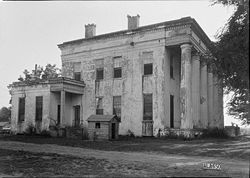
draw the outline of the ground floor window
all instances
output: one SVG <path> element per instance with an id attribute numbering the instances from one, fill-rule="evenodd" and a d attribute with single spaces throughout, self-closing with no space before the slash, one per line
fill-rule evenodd
<path id="1" fill-rule="evenodd" d="M 97 97 L 96 100 L 96 114 L 99 115 L 103 115 L 103 98 L 101 97 Z"/>
<path id="2" fill-rule="evenodd" d="M 152 120 L 153 118 L 153 107 L 152 98 L 152 94 L 144 94 L 143 99 L 143 120 Z"/>
<path id="3" fill-rule="evenodd" d="M 170 95 L 170 128 L 174 128 L 174 95 Z"/>
<path id="4" fill-rule="evenodd" d="M 57 123 L 59 126 L 60 122 L 61 112 L 61 108 L 60 105 L 57 105 Z"/>
<path id="5" fill-rule="evenodd" d="M 20 122 L 24 121 L 25 115 L 25 98 L 23 97 L 21 98 L 19 98 L 19 102 L 18 115 L 18 122 Z"/>
<path id="6" fill-rule="evenodd" d="M 36 116 L 35 120 L 38 121 L 42 121 L 43 111 L 43 97 L 41 96 L 37 96 L 36 99 Z"/>
<path id="7" fill-rule="evenodd" d="M 80 125 L 80 107 L 81 106 L 78 105 L 74 106 L 75 118 L 74 122 L 75 120 L 75 125 L 74 123 L 75 127 L 79 127 Z"/>
<path id="8" fill-rule="evenodd" d="M 119 116 L 117 117 L 121 117 L 121 96 L 114 96 L 113 99 L 113 114 Z"/>

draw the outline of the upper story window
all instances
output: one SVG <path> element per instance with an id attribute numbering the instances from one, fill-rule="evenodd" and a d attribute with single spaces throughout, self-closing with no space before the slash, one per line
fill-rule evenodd
<path id="1" fill-rule="evenodd" d="M 115 68 L 114 69 L 114 78 L 121 78 L 122 76 L 122 68 L 121 67 L 117 67 Z"/>
<path id="2" fill-rule="evenodd" d="M 26 98 L 23 97 L 19 98 L 19 103 L 18 107 L 19 105 L 18 112 L 18 122 L 20 122 L 24 121 L 25 117 L 25 99 Z"/>
<path id="3" fill-rule="evenodd" d="M 74 71 L 73 75 L 74 74 L 73 78 L 74 76 L 74 79 L 80 81 L 81 79 L 81 62 L 75 62 L 73 65 Z"/>
<path id="4" fill-rule="evenodd" d="M 82 80 L 81 79 L 81 72 L 74 72 L 74 79 L 78 81 Z"/>
<path id="5" fill-rule="evenodd" d="M 151 63 L 147 63 L 149 64 L 144 64 L 144 75 L 149 75 L 153 74 L 153 64 Z"/>
<path id="6" fill-rule="evenodd" d="M 97 68 L 96 71 L 96 80 L 103 80 L 104 76 L 104 69 L 102 68 Z"/>

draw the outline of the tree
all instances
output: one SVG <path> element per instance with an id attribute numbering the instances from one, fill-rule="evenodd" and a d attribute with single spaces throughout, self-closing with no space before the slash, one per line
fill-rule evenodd
<path id="1" fill-rule="evenodd" d="M 56 65 L 47 64 L 45 68 L 45 70 L 43 70 L 43 73 L 42 78 L 45 79 L 55 78 L 59 76 L 60 74 L 60 69 L 56 67 Z"/>
<path id="2" fill-rule="evenodd" d="M 0 110 L 0 122 L 5 122 L 9 121 L 9 120 L 11 116 L 11 110 L 9 106 L 9 108 L 5 107 L 2 107 Z"/>
<path id="3" fill-rule="evenodd" d="M 43 69 L 43 67 L 39 65 L 37 68 L 37 64 L 35 68 L 31 73 L 26 69 L 23 71 L 24 77 L 24 78 L 21 76 L 19 76 L 18 80 L 21 81 L 29 81 L 33 78 L 38 79 L 47 79 L 56 78 L 60 76 L 61 75 L 61 71 L 60 69 L 56 67 L 56 65 L 47 64 L 45 67 L 45 69 Z"/>
<path id="4" fill-rule="evenodd" d="M 218 76 L 222 79 L 226 93 L 232 92 L 234 94 L 228 104 L 229 108 L 229 114 L 234 116 L 236 118 L 241 120 L 243 124 L 250 124 L 249 113 L 250 104 L 249 103 L 249 0 L 215 0 L 214 4 L 220 3 L 226 6 L 235 6 L 236 10 L 235 11 L 219 34 L 217 36 L 218 41 L 214 43 L 211 47 L 211 51 L 214 57 L 211 61 L 215 64 Z"/>

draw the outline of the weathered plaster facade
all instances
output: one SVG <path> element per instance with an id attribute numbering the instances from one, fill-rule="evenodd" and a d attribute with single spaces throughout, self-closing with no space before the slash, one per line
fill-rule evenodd
<path id="1" fill-rule="evenodd" d="M 60 122 L 62 126 L 70 126 L 73 124 L 74 120 L 73 106 L 78 105 L 83 106 L 81 104 L 84 85 L 83 82 L 71 80 L 71 79 L 58 78 L 53 80 L 22 82 L 14 82 L 11 86 L 11 102 L 12 106 L 11 123 L 12 131 L 15 133 L 21 133 L 25 131 L 29 126 L 35 127 L 38 132 L 49 129 L 49 126 L 56 125 L 58 118 L 58 113 L 57 106 L 60 105 L 64 110 L 61 109 Z M 41 123 L 36 122 L 36 97 L 42 97 L 42 119 Z M 18 117 L 19 113 L 19 99 L 24 97 L 25 101 L 25 109 L 24 120 L 20 121 Z M 61 100 L 62 96 L 64 97 L 64 100 Z"/>
<path id="2" fill-rule="evenodd" d="M 159 130 L 170 126 L 170 95 L 174 95 L 174 128 L 194 129 L 195 128 L 208 128 L 208 123 L 212 127 L 223 127 L 222 95 L 217 94 L 218 88 L 212 82 L 213 88 L 213 101 L 214 110 L 216 105 L 216 114 L 209 110 L 209 101 L 208 80 L 207 63 L 200 63 L 200 55 L 208 50 L 206 46 L 211 42 L 196 22 L 195 20 L 189 17 L 176 20 L 147 26 L 139 27 L 139 20 L 139 16 L 132 17 L 128 15 L 128 30 L 121 31 L 68 42 L 60 44 L 63 73 L 64 77 L 72 77 L 75 71 L 81 72 L 82 79 L 86 84 L 82 102 L 84 107 L 82 108 L 83 116 L 82 120 L 86 125 L 86 120 L 91 114 L 95 114 L 96 105 L 95 100 L 96 97 L 103 97 L 103 104 L 104 114 L 112 114 L 113 96 L 121 96 L 122 100 L 121 107 L 121 115 L 120 134 L 125 134 L 130 130 L 136 135 L 142 135 L 143 121 L 143 94 L 151 93 L 153 96 L 153 132 L 155 136 Z M 153 75 L 144 75 L 143 70 L 143 66 L 148 63 L 153 63 Z M 100 81 L 96 81 L 96 68 L 104 67 L 104 79 Z M 117 79 L 113 78 L 113 67 L 122 67 L 122 78 Z M 170 77 L 170 56 L 173 56 L 173 66 L 174 78 Z M 77 70 L 74 65 L 80 66 Z"/>
<path id="3" fill-rule="evenodd" d="M 87 118 L 91 115 L 96 113 L 96 97 L 102 97 L 103 101 L 103 115 L 113 115 L 113 96 L 121 96 L 121 120 L 119 134 L 127 134 L 129 130 L 138 136 L 143 136 L 143 128 L 147 127 L 147 123 L 152 126 L 152 131 L 145 135 L 155 135 L 166 128 L 187 129 L 202 129 L 210 127 L 224 128 L 223 117 L 223 95 L 221 85 L 215 85 L 218 80 L 208 68 L 206 62 L 201 60 L 201 55 L 207 51 L 210 40 L 195 20 L 189 17 L 141 27 L 139 25 L 139 15 L 132 17 L 128 15 L 128 30 L 125 30 L 96 36 L 96 25 L 90 24 L 85 26 L 86 29 L 85 38 L 67 42 L 58 45 L 61 51 L 62 69 L 62 77 L 74 79 L 74 73 L 80 73 L 85 85 L 82 94 L 79 96 L 63 90 L 58 93 L 53 93 L 49 88 L 44 91 L 50 110 L 50 117 L 56 117 L 55 110 L 58 103 L 61 103 L 61 122 L 70 125 L 74 117 L 72 113 L 74 105 L 80 105 L 80 115 L 81 123 L 87 126 Z M 152 121 L 147 121 L 143 120 L 144 106 L 144 94 L 152 94 L 152 102 L 153 114 Z M 153 71 L 151 75 L 144 75 L 144 65 L 153 63 Z M 119 67 L 122 69 L 122 78 L 113 78 L 114 74 L 113 69 Z M 96 69 L 103 68 L 103 80 L 96 80 Z M 15 110 L 17 104 L 18 92 L 12 94 L 14 109 Z M 14 113 L 12 122 L 16 122 L 16 117 Z M 35 116 L 31 116 L 27 120 L 31 120 Z M 173 75 L 169 75 L 172 71 Z"/>

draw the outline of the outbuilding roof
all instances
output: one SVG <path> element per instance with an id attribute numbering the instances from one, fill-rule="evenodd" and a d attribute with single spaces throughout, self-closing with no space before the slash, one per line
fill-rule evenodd
<path id="1" fill-rule="evenodd" d="M 118 117 L 114 115 L 92 115 L 86 120 L 89 122 L 109 122 L 113 119 L 115 119 L 119 122 L 120 121 Z"/>

